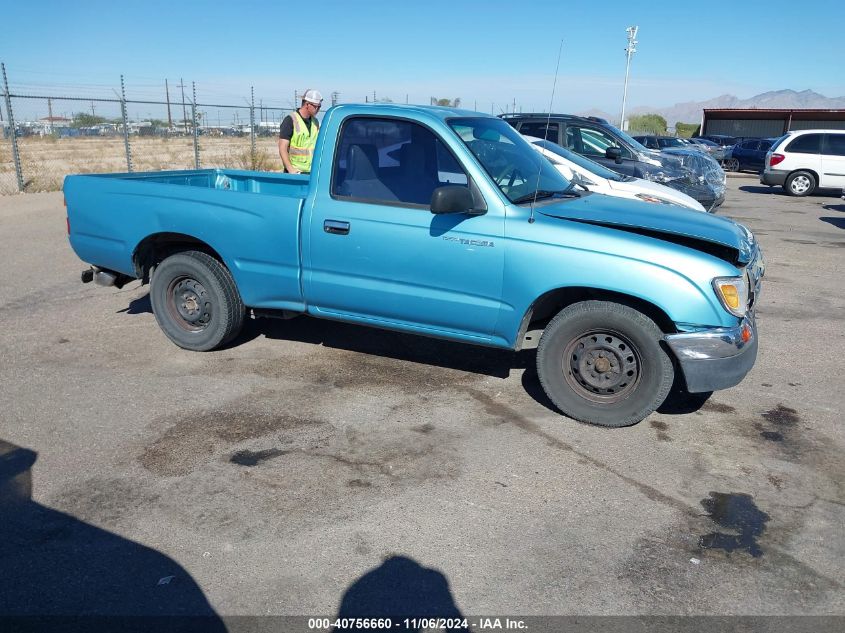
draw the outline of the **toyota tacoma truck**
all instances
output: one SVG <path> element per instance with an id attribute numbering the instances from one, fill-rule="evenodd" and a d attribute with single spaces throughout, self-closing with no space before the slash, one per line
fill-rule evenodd
<path id="1" fill-rule="evenodd" d="M 301 314 L 510 350 L 535 348 L 538 377 L 549 399 L 568 417 L 598 425 L 623 426 L 638 422 L 659 407 L 675 382 L 693 394 L 736 386 L 753 366 L 758 346 L 754 312 L 764 270 L 761 251 L 750 230 L 730 220 L 672 206 L 614 198 L 577 190 L 503 119 L 459 109 L 386 104 L 344 104 L 331 108 L 324 117 L 310 176 L 220 169 L 142 173 L 67 176 L 64 185 L 70 246 L 90 266 L 81 278 L 117 287 L 134 278 L 150 284 L 150 303 L 161 330 L 177 347 L 208 352 L 234 340 L 250 315 L 288 317 Z"/>

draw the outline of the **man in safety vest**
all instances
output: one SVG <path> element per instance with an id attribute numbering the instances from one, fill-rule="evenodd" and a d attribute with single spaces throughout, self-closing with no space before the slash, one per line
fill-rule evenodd
<path id="1" fill-rule="evenodd" d="M 302 173 L 310 173 L 312 160 L 319 130 L 319 123 L 316 116 L 321 107 L 322 97 L 319 91 L 312 89 L 307 89 L 303 95 L 300 108 L 296 110 L 285 118 L 281 123 L 278 144 L 280 156 L 286 172 L 295 174 Z"/>

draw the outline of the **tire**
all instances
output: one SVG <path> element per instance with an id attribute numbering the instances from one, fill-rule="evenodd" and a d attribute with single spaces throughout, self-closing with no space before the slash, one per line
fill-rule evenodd
<path id="1" fill-rule="evenodd" d="M 800 197 L 812 194 L 816 187 L 816 179 L 812 173 L 805 171 L 797 171 L 789 175 L 784 184 L 784 188 L 787 193 L 792 196 L 796 196 Z"/>
<path id="2" fill-rule="evenodd" d="M 674 376 L 673 364 L 669 355 L 660 344 L 663 334 L 656 324 L 643 314 L 625 305 L 602 301 L 586 301 L 566 307 L 548 324 L 540 340 L 537 356 L 537 370 L 542 387 L 554 404 L 567 416 L 580 421 L 608 427 L 628 426 L 641 421 L 661 405 L 672 387 Z M 600 365 L 604 373 L 592 371 Z"/>
<path id="3" fill-rule="evenodd" d="M 155 269 L 151 281 L 150 299 L 155 317 L 164 334 L 178 346 L 192 351 L 210 351 L 235 338 L 243 327 L 245 315 L 245 308 L 232 276 L 222 263 L 206 253 L 197 251 L 186 251 L 166 257 Z"/>
<path id="4" fill-rule="evenodd" d="M 740 164 L 738 159 L 734 158 L 730 158 L 723 161 L 724 169 L 727 171 L 736 172 L 740 172 Z"/>

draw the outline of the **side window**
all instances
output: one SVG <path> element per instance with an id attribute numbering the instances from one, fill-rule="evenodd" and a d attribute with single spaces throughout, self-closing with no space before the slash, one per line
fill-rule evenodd
<path id="1" fill-rule="evenodd" d="M 519 128 L 519 132 L 524 135 L 548 140 L 554 143 L 558 143 L 559 135 L 559 124 L 555 122 L 539 121 L 531 121 L 527 122 L 523 122 Z"/>
<path id="2" fill-rule="evenodd" d="M 595 128 L 574 126 L 567 126 L 567 146 L 573 149 L 584 156 L 601 157 L 605 157 L 605 152 L 608 147 L 618 147 L 619 145 L 614 138 L 600 130 Z M 623 149 L 622 156 L 630 158 L 630 153 L 624 148 Z M 570 145 L 570 135 L 575 146 Z"/>
<path id="3" fill-rule="evenodd" d="M 826 148 L 824 152 L 825 154 L 839 156 L 845 156 L 845 134 L 828 134 L 827 139 Z"/>
<path id="4" fill-rule="evenodd" d="M 821 134 L 807 134 L 798 137 L 790 143 L 784 150 L 788 152 L 810 154 L 816 154 L 820 153 L 820 148 L 822 136 Z"/>
<path id="5" fill-rule="evenodd" d="M 469 179 L 463 169 L 442 141 L 428 129 L 414 122 L 397 119 L 361 117 L 348 119 L 341 129 L 334 166 L 331 192 L 334 197 L 394 204 L 429 205 L 434 188 L 448 184 L 467 185 Z"/>

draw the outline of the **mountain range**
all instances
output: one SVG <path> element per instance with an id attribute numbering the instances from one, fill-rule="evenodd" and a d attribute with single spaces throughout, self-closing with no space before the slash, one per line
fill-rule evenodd
<path id="1" fill-rule="evenodd" d="M 637 106 L 630 109 L 630 115 L 658 114 L 664 117 L 671 128 L 678 122 L 689 123 L 700 123 L 703 109 L 724 108 L 749 109 L 781 108 L 792 109 L 845 109 L 845 97 L 830 98 L 810 90 L 797 91 L 788 89 L 762 93 L 747 99 L 740 99 L 733 95 L 726 94 L 705 101 L 677 103 L 668 107 Z M 615 122 L 618 114 L 614 115 L 595 109 L 577 113 L 584 116 L 597 116 Z"/>

